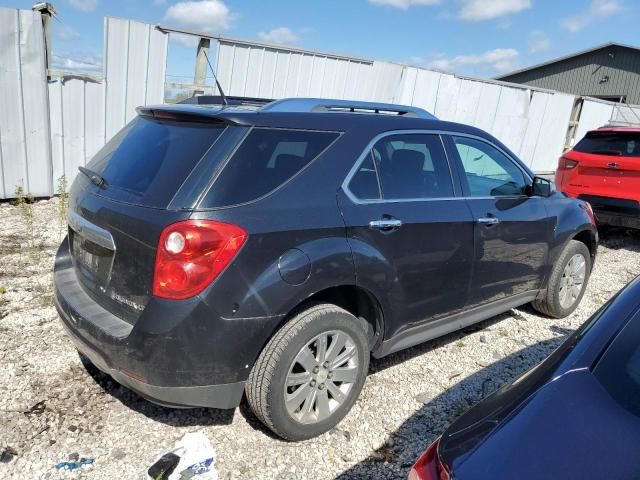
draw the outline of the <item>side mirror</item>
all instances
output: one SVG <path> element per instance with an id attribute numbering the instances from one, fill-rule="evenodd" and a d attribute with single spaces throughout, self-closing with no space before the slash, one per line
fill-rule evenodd
<path id="1" fill-rule="evenodd" d="M 536 176 L 533 181 L 533 184 L 531 188 L 531 192 L 532 196 L 549 197 L 553 192 L 553 181 L 544 178 Z"/>

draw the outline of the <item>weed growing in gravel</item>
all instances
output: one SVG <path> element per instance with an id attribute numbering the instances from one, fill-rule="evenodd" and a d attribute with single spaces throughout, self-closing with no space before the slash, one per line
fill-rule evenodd
<path id="1" fill-rule="evenodd" d="M 460 340 L 458 340 L 455 345 L 457 346 L 455 347 L 462 348 L 466 346 L 464 345 L 466 345 L 464 341 Z"/>
<path id="2" fill-rule="evenodd" d="M 59 201 L 57 210 L 59 227 L 59 240 L 61 240 L 67 224 L 67 211 L 68 203 L 67 182 L 66 175 L 62 175 L 58 180 L 57 185 L 57 193 Z"/>
<path id="3" fill-rule="evenodd" d="M 509 335 L 509 333 L 507 329 L 503 327 L 501 327 L 498 331 L 499 335 L 503 337 L 508 337 Z"/>
<path id="4" fill-rule="evenodd" d="M 5 294 L 7 291 L 5 287 L 0 287 L 0 294 Z"/>
<path id="5" fill-rule="evenodd" d="M 34 213 L 33 209 L 34 197 L 31 195 L 25 192 L 22 186 L 18 186 L 15 191 L 16 198 L 15 205 L 19 207 L 21 215 L 23 219 L 29 244 L 29 250 L 32 256 L 34 262 L 39 263 L 40 259 L 40 250 L 38 245 L 36 245 L 34 226 Z"/>

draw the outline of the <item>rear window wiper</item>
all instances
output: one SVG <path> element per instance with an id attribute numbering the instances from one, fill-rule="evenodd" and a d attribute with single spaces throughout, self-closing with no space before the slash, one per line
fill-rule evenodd
<path id="1" fill-rule="evenodd" d="M 78 166 L 78 170 L 85 175 L 96 185 L 100 188 L 105 189 L 108 185 L 105 179 L 97 173 L 83 166 Z"/>

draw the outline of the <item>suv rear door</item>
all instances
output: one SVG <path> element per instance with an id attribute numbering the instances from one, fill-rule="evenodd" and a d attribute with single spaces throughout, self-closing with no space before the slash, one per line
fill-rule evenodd
<path id="1" fill-rule="evenodd" d="M 460 189 L 454 184 L 442 141 L 438 134 L 412 131 L 384 133 L 373 140 L 356 163 L 344 183 L 338 198 L 347 227 L 347 235 L 355 253 L 358 284 L 375 292 L 382 290 L 388 302 L 386 306 L 390 323 L 386 324 L 386 336 L 391 337 L 402 328 L 457 312 L 465 306 L 471 273 L 473 249 L 473 227 L 468 208 L 463 199 L 456 196 Z"/>
<path id="2" fill-rule="evenodd" d="M 468 306 L 473 307 L 519 294 L 526 295 L 539 288 L 547 264 L 548 248 L 555 222 L 547 216 L 546 198 L 529 195 L 531 180 L 528 174 L 502 149 L 484 139 L 459 134 L 447 137 L 449 157 L 456 160 L 455 165 L 460 175 L 463 191 L 475 222 L 474 235 L 475 255 Z"/>

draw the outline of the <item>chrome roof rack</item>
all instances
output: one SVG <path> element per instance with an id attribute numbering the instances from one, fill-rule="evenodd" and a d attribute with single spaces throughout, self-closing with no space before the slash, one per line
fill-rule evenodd
<path id="1" fill-rule="evenodd" d="M 289 113 L 296 112 L 326 112 L 347 113 L 370 114 L 380 114 L 393 116 L 412 117 L 433 120 L 438 118 L 421 108 L 403 105 L 382 103 L 332 99 L 308 98 L 285 98 L 270 103 L 261 108 L 261 111 L 268 112 L 285 112 Z"/>

